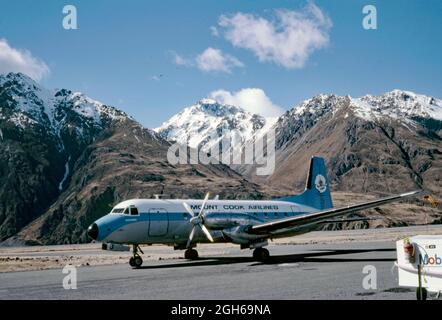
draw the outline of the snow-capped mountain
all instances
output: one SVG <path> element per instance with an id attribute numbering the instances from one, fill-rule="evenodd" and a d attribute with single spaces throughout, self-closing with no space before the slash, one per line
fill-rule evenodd
<path id="1" fill-rule="evenodd" d="M 309 128 L 319 121 L 322 117 L 332 115 L 340 115 L 345 119 L 351 116 L 370 122 L 376 123 L 380 121 L 394 121 L 399 122 L 408 127 L 416 127 L 419 123 L 431 121 L 442 121 L 442 100 L 436 98 L 414 93 L 410 91 L 394 90 L 379 96 L 368 95 L 358 98 L 353 98 L 349 96 L 339 96 L 332 94 L 321 94 L 306 100 L 295 106 L 280 117 L 275 125 L 276 133 L 280 132 L 280 138 L 278 142 L 280 148 L 287 140 L 292 140 L 297 134 L 299 135 L 298 129 L 305 126 Z M 441 130 L 442 128 L 436 129 L 436 131 Z"/>
<path id="2" fill-rule="evenodd" d="M 30 126 L 37 125 L 45 125 L 50 131 L 58 136 L 65 126 L 69 127 L 73 125 L 73 121 L 78 120 L 75 128 L 80 136 L 83 134 L 83 129 L 89 128 L 101 129 L 111 121 L 129 118 L 127 114 L 119 110 L 92 99 L 79 92 L 74 92 L 65 89 L 57 90 L 49 90 L 41 86 L 24 74 L 18 73 L 10 73 L 6 75 L 0 75 L 0 82 L 2 102 L 0 109 L 0 119 L 6 120 L 21 129 L 25 129 Z"/>
<path id="3" fill-rule="evenodd" d="M 418 118 L 422 118 L 442 120 L 442 100 L 436 98 L 414 93 L 410 91 L 403 91 L 397 89 L 380 96 L 367 95 L 357 99 L 352 99 L 352 104 L 355 105 L 355 109 L 360 117 L 370 117 L 379 118 L 385 116 L 400 120 L 401 119 L 408 119 L 412 120 Z"/>
<path id="4" fill-rule="evenodd" d="M 355 116 L 368 120 L 375 120 L 384 117 L 388 117 L 399 120 L 418 118 L 430 118 L 438 120 L 442 120 L 442 100 L 408 91 L 403 91 L 397 89 L 379 96 L 368 95 L 358 98 L 353 98 L 349 96 L 338 96 L 331 94 L 326 95 L 322 94 L 306 100 L 300 104 L 292 108 L 289 113 L 289 117 L 295 117 L 300 118 L 308 114 L 315 115 L 320 115 L 325 111 L 330 111 L 335 112 L 340 109 L 347 106 L 354 112 Z"/>
<path id="5" fill-rule="evenodd" d="M 224 139 L 226 148 L 235 148 L 240 146 L 257 134 L 266 129 L 274 123 L 276 119 L 272 118 L 265 118 L 256 114 L 252 114 L 237 106 L 227 105 L 221 104 L 211 99 L 202 99 L 194 105 L 187 107 L 154 130 L 160 134 L 163 138 L 206 151 Z"/>
<path id="6" fill-rule="evenodd" d="M 265 118 L 259 115 L 250 113 L 237 106 L 223 105 L 211 99 L 203 99 L 175 115 L 154 130 L 167 140 L 177 142 L 207 151 L 214 145 L 219 143 L 222 138 L 229 134 L 234 148 L 242 145 L 256 136 L 264 133 L 274 125 L 277 132 L 282 131 L 291 139 L 291 131 L 287 132 L 286 120 L 292 121 L 297 118 L 301 123 L 310 121 L 314 123 L 322 117 L 330 112 L 334 114 L 345 107 L 347 111 L 344 116 L 348 117 L 349 112 L 356 117 L 369 121 L 376 121 L 382 119 L 401 121 L 410 125 L 426 119 L 442 120 L 442 100 L 408 91 L 394 90 L 379 96 L 368 95 L 358 98 L 353 98 L 349 96 L 339 96 L 331 94 L 322 94 L 309 99 L 294 107 L 279 118 Z M 279 142 L 284 142 L 283 138 Z"/>
<path id="7" fill-rule="evenodd" d="M 325 111 L 336 111 L 348 105 L 357 117 L 363 118 L 367 120 L 375 120 L 384 117 L 389 117 L 400 120 L 406 118 L 410 119 L 418 117 L 442 120 L 442 100 L 414 93 L 409 91 L 394 90 L 379 96 L 368 95 L 358 98 L 353 98 L 349 96 L 338 96 L 331 94 L 322 94 L 306 100 L 300 104 L 293 107 L 289 112 L 289 116 L 300 118 L 308 114 L 316 115 L 320 115 Z"/>

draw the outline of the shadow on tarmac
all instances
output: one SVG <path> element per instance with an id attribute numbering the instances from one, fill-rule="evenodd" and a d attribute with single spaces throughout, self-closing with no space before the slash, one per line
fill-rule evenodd
<path id="1" fill-rule="evenodd" d="M 152 269 L 175 268 L 180 268 L 202 266 L 237 264 L 240 263 L 253 263 L 249 266 L 261 266 L 288 263 L 311 262 L 315 263 L 334 262 L 391 262 L 396 261 L 396 258 L 357 258 L 335 257 L 328 257 L 331 256 L 375 252 L 391 252 L 397 250 L 393 248 L 378 248 L 374 249 L 349 249 L 317 250 L 318 252 L 301 253 L 299 254 L 270 256 L 268 260 L 264 262 L 258 262 L 251 257 L 202 257 L 192 261 L 188 260 L 178 263 L 144 266 L 143 266 L 138 269 Z"/>

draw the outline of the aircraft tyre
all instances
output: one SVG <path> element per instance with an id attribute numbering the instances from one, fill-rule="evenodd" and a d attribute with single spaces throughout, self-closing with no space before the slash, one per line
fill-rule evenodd
<path id="1" fill-rule="evenodd" d="M 270 255 L 269 251 L 265 248 L 261 248 L 263 247 L 259 248 L 256 248 L 253 252 L 253 257 L 255 260 L 263 262 L 269 259 Z"/>
<path id="2" fill-rule="evenodd" d="M 131 257 L 129 261 L 129 263 L 131 267 L 135 267 L 134 258 L 135 257 Z"/>
<path id="3" fill-rule="evenodd" d="M 141 267 L 141 266 L 143 263 L 143 261 L 141 257 L 140 256 L 136 256 L 132 259 L 134 259 L 134 266 L 137 268 Z"/>
<path id="4" fill-rule="evenodd" d="M 195 260 L 198 259 L 198 251 L 194 249 L 188 249 L 186 250 L 184 255 L 185 259 L 191 260 Z"/>

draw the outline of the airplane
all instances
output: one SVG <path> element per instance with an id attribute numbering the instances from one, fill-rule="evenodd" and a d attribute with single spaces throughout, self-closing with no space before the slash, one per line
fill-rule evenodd
<path id="1" fill-rule="evenodd" d="M 140 268 L 143 262 L 138 252 L 143 253 L 139 245 L 163 244 L 173 246 L 177 250 L 185 250 L 184 258 L 192 260 L 198 258 L 198 252 L 194 249 L 197 243 L 212 243 L 229 242 L 240 245 L 241 249 L 253 249 L 253 258 L 259 261 L 266 261 L 270 255 L 268 250 L 264 247 L 268 245 L 268 240 L 299 235 L 312 231 L 320 224 L 335 222 L 344 222 L 362 220 L 369 220 L 369 218 L 333 219 L 355 212 L 411 197 L 422 191 L 418 190 L 353 205 L 337 208 L 333 207 L 324 158 L 312 156 L 304 193 L 268 200 L 221 200 L 217 197 L 210 200 L 208 192 L 203 200 L 195 199 L 132 199 L 117 204 L 110 212 L 93 223 L 88 227 L 87 233 L 92 239 L 102 242 L 104 249 L 116 246 L 133 247 L 133 255 L 128 262 L 132 268 Z"/>

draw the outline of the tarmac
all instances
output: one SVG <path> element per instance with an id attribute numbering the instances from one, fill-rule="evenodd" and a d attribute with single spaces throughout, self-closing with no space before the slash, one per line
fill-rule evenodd
<path id="1" fill-rule="evenodd" d="M 179 257 L 183 252 L 174 252 L 172 248 L 163 246 L 144 247 L 145 261 L 141 269 L 133 269 L 126 263 L 121 263 L 120 259 L 129 257 L 131 253 L 113 253 L 119 259 L 117 264 L 93 265 L 81 264 L 76 266 L 76 289 L 64 289 L 63 278 L 74 274 L 63 272 L 61 267 L 43 270 L 0 272 L 0 299 L 180 299 L 184 300 L 219 299 L 235 300 L 240 299 L 276 300 L 287 299 L 416 299 L 415 289 L 398 286 L 397 269 L 393 266 L 396 259 L 395 239 L 386 240 L 381 234 L 376 242 L 371 239 L 378 231 L 369 231 L 371 238 L 346 237 L 348 241 L 336 241 L 337 232 L 328 232 L 336 239 L 327 243 L 311 243 L 308 239 L 302 244 L 289 241 L 272 243 L 267 247 L 271 254 L 270 260 L 265 263 L 257 262 L 252 259 L 250 250 L 241 250 L 235 245 L 203 245 L 198 247 L 200 258 L 192 262 Z M 103 253 L 95 243 L 95 247 L 86 245 L 87 256 L 99 259 Z M 72 255 L 59 248 L 50 251 L 52 256 Z M 25 248 L 20 258 L 29 255 L 38 256 L 38 251 L 27 252 Z M 408 229 L 404 233 L 424 233 L 422 229 Z M 6 249 L 1 249 L 0 257 L 12 256 Z M 367 276 L 370 277 L 370 287 L 362 285 L 367 283 Z M 81 250 L 77 251 L 73 254 L 81 256 Z M 354 232 L 341 231 L 341 235 Z M 441 231 L 439 226 L 433 233 Z M 150 256 L 150 250 L 156 254 Z"/>

